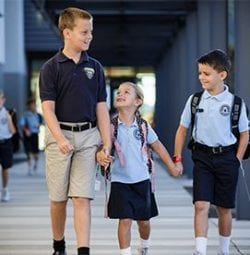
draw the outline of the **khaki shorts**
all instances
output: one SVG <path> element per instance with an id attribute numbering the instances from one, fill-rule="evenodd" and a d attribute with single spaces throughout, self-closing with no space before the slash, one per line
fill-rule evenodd
<path id="1" fill-rule="evenodd" d="M 46 129 L 45 138 L 46 171 L 46 176 L 50 200 L 55 201 L 65 201 L 70 197 L 82 197 L 92 199 L 94 198 L 94 188 L 96 172 L 96 162 L 95 157 L 96 151 L 101 142 L 99 130 L 95 127 L 81 132 L 75 132 L 64 130 L 62 130 L 65 136 L 75 148 L 72 153 L 64 154 L 60 151 L 58 146 L 54 138 L 47 127 Z"/>

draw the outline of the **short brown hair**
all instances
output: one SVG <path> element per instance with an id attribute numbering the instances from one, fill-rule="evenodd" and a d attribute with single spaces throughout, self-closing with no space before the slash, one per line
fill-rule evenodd
<path id="1" fill-rule="evenodd" d="M 231 63 L 226 53 L 223 51 L 219 49 L 215 49 L 200 57 L 197 61 L 198 63 L 203 64 L 207 64 L 211 66 L 211 67 L 219 72 L 226 71 L 228 74 L 231 66 Z"/>
<path id="2" fill-rule="evenodd" d="M 58 27 L 61 35 L 63 38 L 63 30 L 67 28 L 71 30 L 75 27 L 75 20 L 79 18 L 84 19 L 93 20 L 93 19 L 92 15 L 88 12 L 84 10 L 77 8 L 73 7 L 69 7 L 69 8 L 64 9 L 62 13 L 60 15 L 58 23 Z"/>

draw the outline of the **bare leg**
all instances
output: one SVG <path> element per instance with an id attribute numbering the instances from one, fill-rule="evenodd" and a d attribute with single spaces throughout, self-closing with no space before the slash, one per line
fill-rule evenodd
<path id="1" fill-rule="evenodd" d="M 206 255 L 207 245 L 207 240 L 208 220 L 208 209 L 209 211 L 210 203 L 208 202 L 202 201 L 199 201 L 195 202 L 195 212 L 194 221 L 195 239 L 195 243 L 196 251 L 200 252 L 201 254 Z"/>
<path id="2" fill-rule="evenodd" d="M 130 219 L 121 219 L 119 220 L 118 229 L 118 235 L 119 245 L 120 249 L 124 249 L 130 247 L 131 239 L 131 230 L 132 220 Z"/>
<path id="3" fill-rule="evenodd" d="M 91 216 L 90 200 L 87 198 L 80 198 L 74 197 L 72 199 L 74 210 L 74 224 L 77 240 L 77 246 L 80 247 L 89 247 L 90 237 Z"/>
<path id="4" fill-rule="evenodd" d="M 62 240 L 64 236 L 65 227 L 66 217 L 66 209 L 67 201 L 61 202 L 57 202 L 51 201 L 50 205 L 51 219 L 52 226 L 53 238 L 55 240 Z"/>
<path id="5" fill-rule="evenodd" d="M 150 236 L 150 229 L 151 231 L 150 225 L 150 221 L 137 221 L 138 227 L 139 232 L 140 236 L 141 239 L 148 240 Z"/>
<path id="6" fill-rule="evenodd" d="M 218 220 L 219 230 L 219 234 L 222 236 L 229 236 L 231 235 L 232 223 L 232 216 L 231 209 L 219 207 L 217 207 Z"/>
<path id="7" fill-rule="evenodd" d="M 211 203 L 202 201 L 198 201 L 196 202 L 195 203 L 195 210 L 194 223 L 195 237 L 205 237 L 207 236 L 208 224 L 208 211 Z"/>
<path id="8" fill-rule="evenodd" d="M 9 169 L 2 169 L 2 187 L 4 188 L 8 186 L 9 173 Z"/>

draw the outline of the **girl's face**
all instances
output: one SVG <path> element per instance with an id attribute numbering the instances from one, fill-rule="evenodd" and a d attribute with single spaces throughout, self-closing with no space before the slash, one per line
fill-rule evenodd
<path id="1" fill-rule="evenodd" d="M 223 82 L 227 75 L 226 71 L 219 72 L 209 65 L 207 64 L 200 64 L 199 62 L 198 66 L 199 76 L 198 76 L 203 88 L 204 89 L 210 92 L 214 91 L 221 87 L 223 84 Z"/>
<path id="2" fill-rule="evenodd" d="M 89 49 L 90 43 L 93 37 L 92 33 L 93 29 L 93 25 L 92 20 L 84 19 L 80 18 L 75 20 L 75 28 L 74 26 L 73 30 L 67 29 L 64 30 L 64 37 L 72 48 L 76 51 L 86 51 Z"/>
<path id="3" fill-rule="evenodd" d="M 142 104 L 142 100 L 138 98 L 134 87 L 128 84 L 124 83 L 119 86 L 115 99 L 115 104 L 116 108 L 131 108 L 136 109 Z"/>

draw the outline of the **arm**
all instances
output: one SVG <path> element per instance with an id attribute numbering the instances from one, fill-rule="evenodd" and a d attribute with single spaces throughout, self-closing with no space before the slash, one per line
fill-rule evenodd
<path id="1" fill-rule="evenodd" d="M 159 155 L 161 159 L 168 168 L 169 171 L 171 175 L 176 176 L 177 176 L 181 175 L 181 171 L 176 167 L 169 154 L 167 150 L 162 143 L 158 140 L 157 141 L 151 144 L 152 149 Z"/>
<path id="2" fill-rule="evenodd" d="M 249 137 L 249 131 L 244 131 L 246 132 L 241 132 L 240 135 L 239 142 L 236 155 L 239 160 L 241 161 L 243 158 L 245 152 L 248 145 Z"/>
<path id="3" fill-rule="evenodd" d="M 24 136 L 29 137 L 31 134 L 28 124 L 28 122 L 26 118 L 25 114 L 24 114 L 21 119 L 20 123 L 21 129 L 23 132 Z"/>
<path id="4" fill-rule="evenodd" d="M 58 145 L 61 152 L 65 154 L 68 153 L 74 149 L 72 145 L 70 143 L 65 137 L 60 128 L 57 118 L 55 114 L 55 102 L 53 101 L 45 101 L 43 102 L 42 103 L 42 108 L 45 121 L 52 134 L 56 141 Z"/>
<path id="5" fill-rule="evenodd" d="M 110 123 L 110 119 L 108 110 L 106 102 L 99 102 L 97 105 L 97 109 L 96 111 L 98 127 L 100 132 L 103 144 L 103 150 L 105 150 L 108 152 L 110 151 L 111 147 L 111 138 Z"/>
<path id="6" fill-rule="evenodd" d="M 187 128 L 181 125 L 179 125 L 178 129 L 177 129 L 175 137 L 175 141 L 174 156 L 180 157 L 179 158 L 179 160 L 175 162 L 176 164 L 181 170 L 183 173 L 183 165 L 181 160 L 182 156 L 182 152 L 184 145 L 184 144 L 186 137 L 187 132 Z"/>
<path id="7" fill-rule="evenodd" d="M 187 132 L 187 128 L 181 125 L 180 124 L 176 132 L 175 140 L 175 144 L 174 155 L 180 155 L 180 156 L 182 155 L 182 151 L 184 146 L 184 144 L 186 137 Z"/>
<path id="8" fill-rule="evenodd" d="M 9 128 L 11 133 L 12 133 L 12 135 L 16 133 L 16 129 L 12 120 L 12 118 L 9 112 L 7 112 L 7 116 Z"/>

